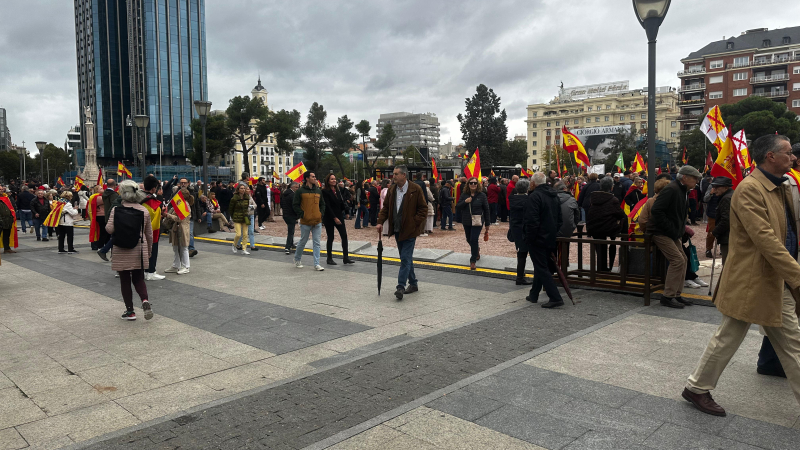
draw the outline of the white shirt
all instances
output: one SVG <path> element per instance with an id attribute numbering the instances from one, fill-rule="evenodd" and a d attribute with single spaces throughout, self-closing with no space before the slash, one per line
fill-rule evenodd
<path id="1" fill-rule="evenodd" d="M 398 184 L 396 191 L 396 198 L 395 207 L 396 213 L 399 212 L 401 206 L 403 201 L 404 196 L 408 190 L 409 183 L 407 180 L 401 188 Z"/>

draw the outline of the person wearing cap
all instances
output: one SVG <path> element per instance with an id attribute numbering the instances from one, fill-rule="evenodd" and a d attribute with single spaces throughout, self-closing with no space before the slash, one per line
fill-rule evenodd
<path id="1" fill-rule="evenodd" d="M 732 194 L 733 196 L 732 182 L 731 178 L 723 176 L 716 176 L 711 183 L 711 191 L 713 196 L 717 199 L 715 213 L 715 224 L 712 233 L 720 247 L 722 258 L 722 263 L 724 267 L 727 258 L 729 242 L 730 208 Z"/>
<path id="2" fill-rule="evenodd" d="M 611 193 L 615 196 L 621 205 L 627 192 L 627 189 L 623 187 L 621 181 L 621 176 L 618 172 L 613 175 L 613 185 Z"/>
<path id="3" fill-rule="evenodd" d="M 663 294 L 660 302 L 664 306 L 675 308 L 682 308 L 686 305 L 693 305 L 692 300 L 681 298 L 681 293 L 685 283 L 685 275 L 687 260 L 681 242 L 685 229 L 688 207 L 687 201 L 688 191 L 694 188 L 701 178 L 701 174 L 693 166 L 685 165 L 680 170 L 675 179 L 660 192 L 652 207 L 647 225 L 647 231 L 653 234 L 653 241 L 669 262 Z"/>
<path id="4" fill-rule="evenodd" d="M 712 415 L 725 416 L 726 412 L 710 395 L 726 367 L 750 330 L 752 324 L 759 324 L 769 338 L 782 365 L 796 400 L 800 403 L 800 330 L 796 309 L 800 286 L 800 266 L 797 261 L 798 245 L 797 225 L 790 185 L 786 184 L 784 175 L 796 162 L 788 137 L 777 135 L 765 135 L 755 140 L 748 150 L 758 167 L 737 186 L 731 200 L 729 261 L 722 272 L 719 286 L 714 296 L 714 304 L 723 316 L 720 325 L 711 339 L 696 368 L 688 379 L 682 396 L 701 411 Z"/>

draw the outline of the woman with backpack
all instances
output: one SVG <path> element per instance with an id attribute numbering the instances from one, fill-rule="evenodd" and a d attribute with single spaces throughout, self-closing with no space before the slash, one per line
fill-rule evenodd
<path id="1" fill-rule="evenodd" d="M 167 273 L 176 273 L 180 275 L 189 273 L 190 264 L 189 259 L 189 248 L 191 236 L 191 215 L 187 215 L 182 221 L 177 215 L 171 206 L 166 213 L 166 218 L 173 223 L 169 231 L 169 241 L 173 246 L 174 258 L 172 266 L 164 271 Z M 190 209 L 194 204 L 194 197 L 187 188 L 179 190 L 184 198 Z"/>
<path id="2" fill-rule="evenodd" d="M 145 319 L 150 320 L 153 316 L 152 308 L 148 300 L 148 294 L 145 282 L 144 270 L 148 265 L 153 243 L 153 236 L 149 212 L 145 207 L 140 204 L 146 197 L 146 193 L 138 188 L 138 184 L 130 179 L 120 182 L 119 191 L 122 201 L 120 206 L 112 209 L 106 225 L 106 231 L 110 234 L 114 234 L 115 230 L 119 232 L 113 246 L 112 270 L 119 272 L 121 292 L 127 310 L 122 314 L 122 319 L 129 320 L 136 320 L 136 315 L 133 307 L 131 283 L 140 297 Z M 130 244 L 125 241 L 132 237 Z"/>
<path id="3" fill-rule="evenodd" d="M 230 204 L 229 209 L 234 226 L 235 232 L 232 248 L 233 253 L 237 254 L 237 247 L 241 244 L 243 254 L 248 255 L 250 254 L 245 246 L 245 242 L 248 225 L 253 223 L 249 214 L 250 196 L 248 192 L 248 187 L 243 183 L 239 183 Z"/>

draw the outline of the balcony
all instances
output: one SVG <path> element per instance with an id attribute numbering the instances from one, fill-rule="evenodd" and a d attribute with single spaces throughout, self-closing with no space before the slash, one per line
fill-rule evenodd
<path id="1" fill-rule="evenodd" d="M 784 74 L 777 74 L 768 76 L 756 77 L 750 77 L 750 84 L 756 84 L 769 83 L 780 82 L 789 80 L 790 77 L 788 73 Z"/>
<path id="2" fill-rule="evenodd" d="M 785 65 L 792 62 L 800 61 L 800 54 L 795 56 L 790 56 L 778 58 L 779 57 L 773 57 L 763 58 L 759 57 L 753 60 L 746 63 L 735 64 L 728 64 L 726 69 L 732 69 L 750 67 L 762 67 L 772 65 Z"/>
<path id="3" fill-rule="evenodd" d="M 760 92 L 751 94 L 751 97 L 755 97 L 777 98 L 785 98 L 789 96 L 790 92 L 789 90 L 775 90 L 777 91 L 765 92 Z"/>
<path id="4" fill-rule="evenodd" d="M 678 90 L 679 93 L 684 93 L 692 91 L 697 91 L 706 89 L 706 84 L 704 83 L 699 83 L 697 84 L 693 84 L 679 87 Z"/>
<path id="5" fill-rule="evenodd" d="M 681 77 L 684 76 L 696 75 L 701 74 L 706 74 L 706 70 L 704 66 L 703 68 L 697 68 L 684 70 L 677 73 L 677 76 Z"/>
<path id="6" fill-rule="evenodd" d="M 706 101 L 703 97 L 700 99 L 686 100 L 682 100 L 677 102 L 678 106 L 682 107 L 686 107 L 699 106 L 704 105 Z"/>
<path id="7" fill-rule="evenodd" d="M 682 114 L 677 117 L 678 122 L 679 121 L 697 121 L 704 116 L 701 114 Z"/>

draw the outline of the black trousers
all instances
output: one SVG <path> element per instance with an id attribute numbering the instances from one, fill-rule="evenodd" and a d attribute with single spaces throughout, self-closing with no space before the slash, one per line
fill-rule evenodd
<path id="1" fill-rule="evenodd" d="M 73 240 L 74 234 L 74 230 L 72 226 L 59 225 L 56 230 L 58 237 L 58 251 L 64 251 L 64 242 L 66 237 L 68 251 L 74 251 Z"/>
<path id="2" fill-rule="evenodd" d="M 290 250 L 294 247 L 294 243 L 293 239 L 295 231 L 296 224 L 296 220 L 287 220 L 285 215 L 284 220 L 287 226 L 287 237 L 285 247 L 285 249 Z"/>
<path id="3" fill-rule="evenodd" d="M 499 207 L 498 203 L 491 203 L 489 204 L 490 210 L 490 220 L 491 224 L 493 224 L 497 222 L 498 212 L 498 207 Z"/>
<path id="4" fill-rule="evenodd" d="M 498 216 L 501 222 L 506 222 L 508 217 L 508 212 L 505 200 L 501 198 L 499 203 L 498 204 Z"/>
<path id="5" fill-rule="evenodd" d="M 9 250 L 10 248 L 10 240 L 11 228 L 7 228 L 9 229 L 3 229 L 2 232 L 2 243 L 4 250 Z"/>
<path id="6" fill-rule="evenodd" d="M 557 270 L 550 256 L 555 254 L 555 249 L 549 249 L 538 247 L 531 247 L 529 250 L 531 260 L 534 267 L 534 274 L 533 283 L 530 292 L 531 299 L 537 299 L 540 293 L 543 288 L 552 302 L 564 302 L 557 287 L 552 274 Z"/>
<path id="7" fill-rule="evenodd" d="M 158 242 L 153 242 L 152 246 L 151 253 L 149 260 L 149 266 L 146 272 L 151 273 L 155 273 L 158 254 L 158 249 L 159 247 Z"/>
<path id="8" fill-rule="evenodd" d="M 348 248 L 348 241 L 346 227 L 343 220 L 341 224 L 336 224 L 333 222 L 324 222 L 327 238 L 327 259 L 332 259 L 332 250 L 334 239 L 334 229 L 338 231 L 342 242 L 343 256 L 344 259 L 349 259 Z"/>
<path id="9" fill-rule="evenodd" d="M 616 245 L 607 245 L 601 244 L 596 246 L 597 262 L 598 271 L 611 271 L 616 257 Z M 597 238 L 600 239 L 616 240 L 614 237 L 606 237 L 604 238 Z"/>
<path id="10" fill-rule="evenodd" d="M 144 272 L 141 268 L 134 270 L 119 271 L 121 292 L 127 311 L 132 311 L 133 309 L 131 284 L 133 284 L 141 300 L 148 300 L 148 295 L 144 277 Z"/>
<path id="11" fill-rule="evenodd" d="M 379 209 L 377 203 L 376 205 L 372 205 L 369 209 L 370 219 L 370 223 L 373 227 L 377 225 Z"/>
<path id="12" fill-rule="evenodd" d="M 258 226 L 261 226 L 265 220 L 266 220 L 269 215 L 269 211 L 270 212 L 268 207 L 262 208 L 259 205 L 257 208 Z"/>
<path id="13" fill-rule="evenodd" d="M 99 239 L 96 243 L 97 245 L 97 249 L 103 248 L 109 240 L 109 235 L 106 230 L 106 216 L 97 216 L 96 219 L 100 230 Z"/>
<path id="14" fill-rule="evenodd" d="M 770 341 L 767 336 L 763 336 L 762 345 L 759 352 L 757 366 L 763 370 L 774 372 L 783 372 L 783 367 Z"/>
<path id="15" fill-rule="evenodd" d="M 474 226 L 469 223 L 464 223 L 463 226 L 465 234 L 466 239 L 470 246 L 471 252 L 470 263 L 476 262 L 480 252 L 479 239 L 482 226 Z"/>
<path id="16" fill-rule="evenodd" d="M 523 280 L 525 277 L 525 271 L 528 255 L 528 250 L 517 250 L 517 280 Z"/>

